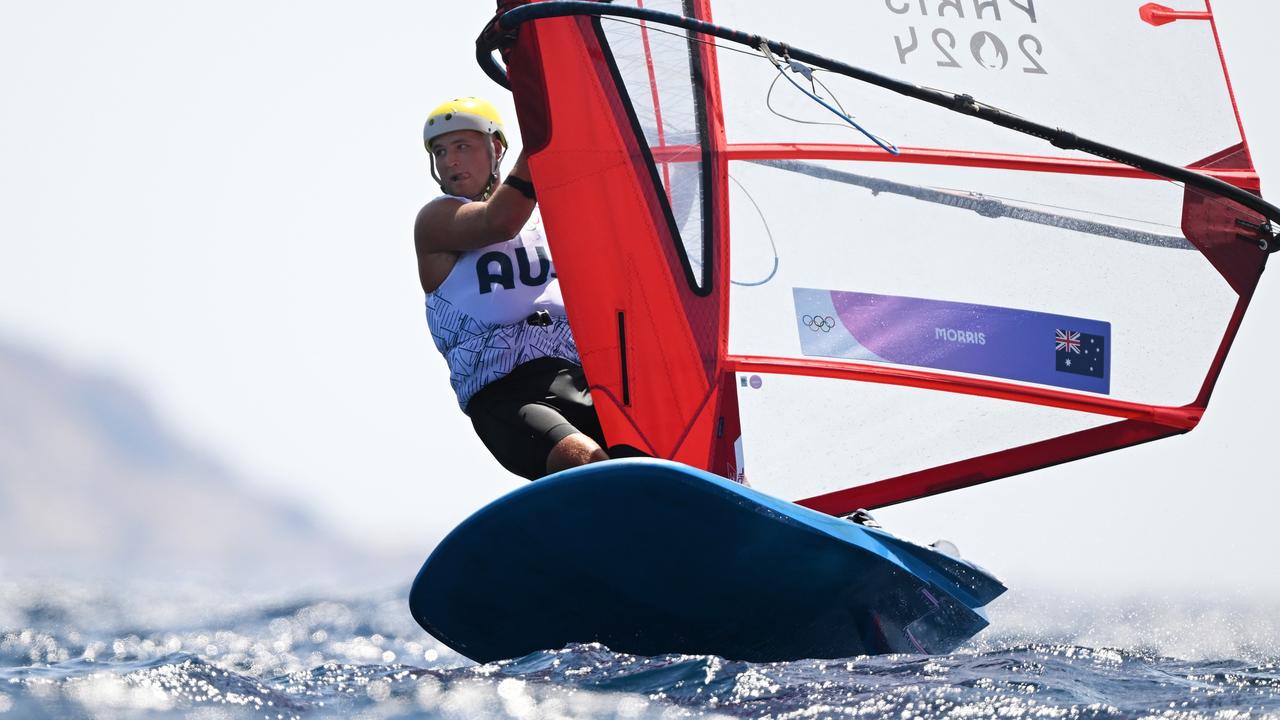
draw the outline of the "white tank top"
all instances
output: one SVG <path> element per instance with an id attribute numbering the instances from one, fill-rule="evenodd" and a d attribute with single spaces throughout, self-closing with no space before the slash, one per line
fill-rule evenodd
<path id="1" fill-rule="evenodd" d="M 463 411 L 476 392 L 528 361 L 544 357 L 555 357 L 581 363 L 565 314 L 562 297 L 537 207 L 517 237 L 460 254 L 448 276 L 436 290 L 426 295 L 426 316 L 435 344 L 446 359 L 451 375 L 450 379 Z M 550 316 L 550 325 L 530 325 L 527 318 L 541 310 Z"/>

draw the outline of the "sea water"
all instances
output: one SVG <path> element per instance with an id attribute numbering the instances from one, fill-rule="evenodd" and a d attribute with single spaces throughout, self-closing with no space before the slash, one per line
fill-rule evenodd
<path id="1" fill-rule="evenodd" d="M 405 587 L 250 596 L 192 586 L 128 587 L 67 581 L 0 580 L 0 718 L 672 718 L 695 717 L 807 718 L 1280 718 L 1280 601 L 1155 597 L 1100 600 L 1012 591 L 991 606 L 992 626 L 953 654 L 937 656 L 900 655 L 750 664 L 712 656 L 631 656 L 594 644 L 551 649 L 508 661 L 479 665 L 461 657 L 423 632 L 408 615 Z"/>

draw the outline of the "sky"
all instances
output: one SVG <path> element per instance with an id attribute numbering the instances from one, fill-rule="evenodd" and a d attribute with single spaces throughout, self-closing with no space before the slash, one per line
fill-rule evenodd
<path id="1" fill-rule="evenodd" d="M 428 551 L 444 533 L 476 508 L 523 483 L 493 462 L 456 406 L 445 367 L 426 330 L 410 232 L 417 209 L 437 193 L 421 145 L 421 125 L 432 106 L 459 95 L 486 95 L 515 126 L 510 97 L 482 74 L 474 60 L 474 39 L 490 15 L 492 4 L 388 1 L 355 6 L 339 2 L 123 0 L 111 3 L 47 0 L 0 5 L 0 330 L 73 366 L 117 373 L 137 384 L 179 434 L 226 460 L 262 492 L 301 502 L 343 534 L 381 547 Z M 1280 286 L 1265 276 L 1202 425 L 1192 434 L 879 512 L 889 529 L 922 541 L 947 536 L 972 558 L 1012 580 L 1094 589 L 1213 587 L 1245 596 L 1280 588 L 1270 557 L 1276 544 L 1273 513 L 1280 500 L 1272 465 L 1272 410 L 1280 396 L 1270 361 L 1280 349 L 1273 325 L 1280 316 Z M 1218 0 L 1214 8 L 1263 187 L 1280 182 L 1280 104 L 1270 97 L 1273 71 L 1268 30 L 1280 23 L 1280 5 L 1262 0 Z"/>

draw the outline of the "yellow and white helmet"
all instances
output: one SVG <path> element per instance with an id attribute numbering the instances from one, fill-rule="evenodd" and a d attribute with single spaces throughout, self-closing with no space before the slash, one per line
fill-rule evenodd
<path id="1" fill-rule="evenodd" d="M 498 137 L 504 150 L 508 147 L 500 115 L 491 103 L 475 97 L 456 98 L 440 105 L 431 112 L 424 126 L 424 145 L 429 152 L 432 140 L 443 134 L 459 130 L 471 130 Z"/>
<path id="2" fill-rule="evenodd" d="M 430 113 L 423 129 L 424 145 L 430 157 L 432 178 L 447 192 L 435 166 L 431 145 L 434 139 L 444 134 L 459 130 L 473 130 L 498 139 L 503 150 L 496 152 L 489 146 L 492 160 L 490 178 L 482 197 L 487 198 L 496 187 L 499 176 L 499 165 L 508 145 L 500 116 L 492 104 L 475 96 L 455 99 L 442 104 Z"/>

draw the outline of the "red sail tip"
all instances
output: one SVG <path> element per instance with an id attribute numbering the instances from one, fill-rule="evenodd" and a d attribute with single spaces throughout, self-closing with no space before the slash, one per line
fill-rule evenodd
<path id="1" fill-rule="evenodd" d="M 1139 10 L 1139 16 L 1145 22 L 1153 26 L 1161 26 L 1179 20 L 1207 20 L 1212 18 L 1211 13 L 1206 11 L 1178 11 L 1153 2 L 1143 5 Z"/>

